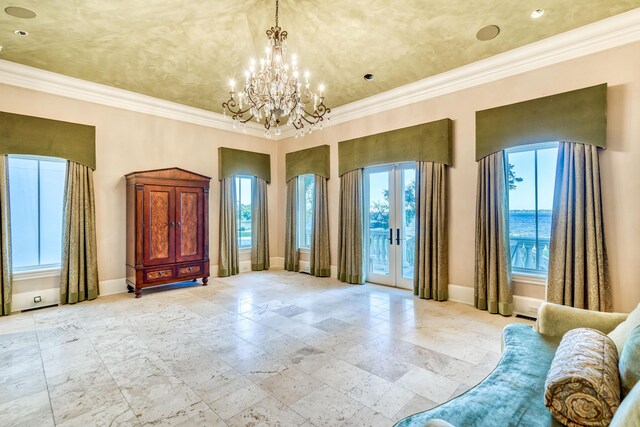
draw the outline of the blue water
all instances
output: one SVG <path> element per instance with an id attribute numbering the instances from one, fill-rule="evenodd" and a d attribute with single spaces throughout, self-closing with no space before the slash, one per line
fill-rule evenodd
<path id="1" fill-rule="evenodd" d="M 536 235 L 536 218 L 535 211 L 524 210 L 509 211 L 509 231 L 510 237 L 530 238 L 535 239 Z M 550 238 L 551 220 L 552 212 L 549 210 L 540 210 L 538 214 L 539 240 L 545 240 Z"/>

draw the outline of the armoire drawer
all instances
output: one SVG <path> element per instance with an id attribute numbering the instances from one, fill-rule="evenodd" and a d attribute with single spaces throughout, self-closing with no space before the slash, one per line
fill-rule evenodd
<path id="1" fill-rule="evenodd" d="M 203 262 L 198 262 L 200 263 L 196 263 L 185 265 L 183 265 L 176 267 L 177 271 L 177 277 L 181 278 L 184 277 L 188 277 L 202 275 L 205 271 L 205 266 Z"/>
<path id="2" fill-rule="evenodd" d="M 147 282 L 152 282 L 168 280 L 174 278 L 174 269 L 171 267 L 160 268 L 147 270 L 144 271 L 144 282 L 149 283 Z"/>

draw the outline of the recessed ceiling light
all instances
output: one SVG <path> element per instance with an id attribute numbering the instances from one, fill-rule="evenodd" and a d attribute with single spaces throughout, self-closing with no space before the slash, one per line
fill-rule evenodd
<path id="1" fill-rule="evenodd" d="M 479 30 L 476 35 L 476 38 L 481 41 L 488 41 L 494 39 L 500 33 L 500 29 L 498 26 L 494 25 L 487 25 Z"/>
<path id="2" fill-rule="evenodd" d="M 531 13 L 531 17 L 534 19 L 537 19 L 544 15 L 544 10 L 542 9 L 536 9 Z"/>
<path id="3" fill-rule="evenodd" d="M 28 9 L 20 7 L 14 6 L 9 6 L 4 9 L 7 14 L 18 18 L 29 19 L 36 17 L 36 13 Z"/>
<path id="4" fill-rule="evenodd" d="M 368 73 L 364 75 L 364 80 L 369 81 L 375 80 L 374 79 L 374 75 L 370 73 Z"/>
<path id="5" fill-rule="evenodd" d="M 25 37 L 29 35 L 29 33 L 27 31 L 18 29 L 14 31 L 14 34 L 21 37 Z"/>

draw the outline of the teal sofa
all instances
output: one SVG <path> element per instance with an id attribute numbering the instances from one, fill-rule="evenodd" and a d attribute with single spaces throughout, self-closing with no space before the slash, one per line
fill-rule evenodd
<path id="1" fill-rule="evenodd" d="M 546 303 L 540 307 L 536 328 L 522 324 L 510 324 L 503 330 L 503 355 L 496 368 L 479 384 L 462 395 L 432 409 L 408 417 L 398 422 L 395 427 L 453 426 L 458 427 L 507 427 L 515 426 L 538 427 L 561 426 L 551 415 L 544 404 L 545 380 L 557 348 L 564 333 L 577 327 L 588 327 L 608 333 L 626 319 L 627 315 L 618 313 L 603 313 L 583 310 Z M 640 387 L 640 383 L 625 399 L 633 399 L 631 406 L 640 405 Z M 622 421 L 624 411 L 618 410 L 611 426 L 628 426 L 628 418 Z"/>

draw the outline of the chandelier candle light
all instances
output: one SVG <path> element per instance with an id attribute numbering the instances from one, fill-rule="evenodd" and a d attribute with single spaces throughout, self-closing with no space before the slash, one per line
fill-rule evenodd
<path id="1" fill-rule="evenodd" d="M 265 52 L 266 57 L 261 59 L 258 66 L 255 60 L 251 60 L 249 69 L 245 73 L 244 88 L 238 92 L 235 91 L 235 80 L 230 81 L 230 98 L 222 104 L 225 116 L 228 110 L 232 116 L 234 128 L 245 128 L 247 122 L 253 119 L 264 124 L 265 129 L 264 134 L 269 139 L 272 135 L 271 128 L 275 128 L 274 132 L 276 136 L 281 134 L 280 126 L 285 117 L 296 130 L 296 137 L 305 135 L 305 121 L 309 126 L 309 134 L 316 128 L 322 129 L 324 121 L 329 121 L 329 117 L 324 118 L 331 110 L 324 105 L 324 85 L 319 85 L 319 94 L 310 91 L 309 71 L 304 72 L 304 83 L 301 82 L 297 64 L 297 57 L 293 55 L 290 64 L 285 61 L 287 32 L 282 30 L 278 23 L 278 0 L 276 1 L 275 26 L 266 31 L 268 42 Z"/>

